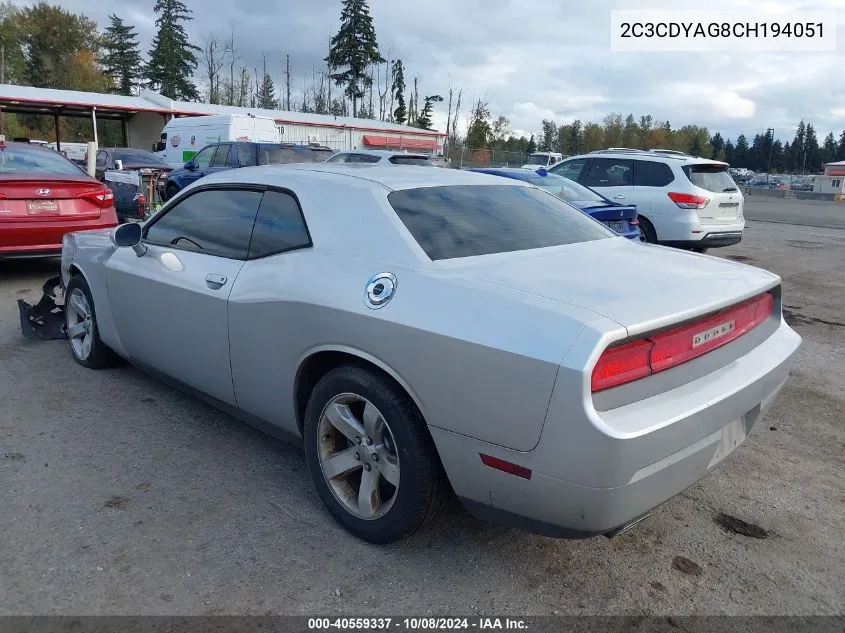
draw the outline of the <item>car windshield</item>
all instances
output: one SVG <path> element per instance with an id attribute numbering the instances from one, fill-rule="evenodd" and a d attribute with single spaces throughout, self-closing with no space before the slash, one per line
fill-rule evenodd
<path id="1" fill-rule="evenodd" d="M 526 164 L 535 165 L 546 165 L 549 161 L 548 155 L 542 154 L 530 154 L 528 156 Z"/>
<path id="2" fill-rule="evenodd" d="M 439 260 L 535 249 L 613 237 L 617 235 L 555 196 L 531 187 L 502 185 L 457 185 L 419 188 L 395 191 L 387 196 L 393 208 L 408 230 L 430 259 Z"/>
<path id="3" fill-rule="evenodd" d="M 40 173 L 79 176 L 83 171 L 74 164 L 59 154 L 51 150 L 18 146 L 7 146 L 0 150 L 0 174 L 13 174 Z"/>
<path id="4" fill-rule="evenodd" d="M 131 149 L 117 149 L 113 151 L 114 159 L 133 165 L 167 166 L 166 162 L 157 156 L 145 150 Z"/>
<path id="5" fill-rule="evenodd" d="M 604 205 L 608 203 L 603 197 L 589 189 L 567 178 L 553 174 L 549 174 L 544 177 L 538 174 L 528 178 L 527 181 L 556 195 L 571 203 L 580 203 L 599 205 Z"/>
<path id="6" fill-rule="evenodd" d="M 682 167 L 684 172 L 692 183 L 696 186 L 711 192 L 722 192 L 737 191 L 737 186 L 731 177 L 727 166 L 721 165 L 701 164 L 703 165 L 691 165 Z"/>

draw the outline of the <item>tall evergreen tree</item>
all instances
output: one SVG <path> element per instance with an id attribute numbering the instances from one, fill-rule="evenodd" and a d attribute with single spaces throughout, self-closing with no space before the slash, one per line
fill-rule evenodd
<path id="1" fill-rule="evenodd" d="M 357 116 L 359 99 L 363 98 L 365 91 L 372 83 L 372 78 L 366 71 L 370 64 L 384 63 L 384 60 L 379 52 L 375 31 L 366 0 L 342 0 L 341 25 L 337 34 L 331 39 L 329 54 L 325 59 L 332 73 L 331 77 L 338 86 L 345 86 L 344 93 L 351 99 L 353 107 L 353 116 Z"/>
<path id="2" fill-rule="evenodd" d="M 199 99 L 199 93 L 191 77 L 198 64 L 196 52 L 202 50 L 190 42 L 183 23 L 193 19 L 191 10 L 179 0 L 156 0 L 154 9 L 157 14 L 156 24 L 158 31 L 149 53 L 149 62 L 145 73 L 149 86 L 153 89 L 172 99 L 179 99 L 189 101 Z"/>
<path id="3" fill-rule="evenodd" d="M 714 159 L 723 151 L 725 146 L 725 142 L 723 138 L 719 132 L 716 132 L 709 140 L 710 144 L 712 148 L 712 154 L 711 158 Z"/>
<path id="4" fill-rule="evenodd" d="M 837 151 L 835 158 L 836 161 L 841 161 L 845 160 L 845 130 L 841 134 L 838 142 Z"/>
<path id="5" fill-rule="evenodd" d="M 824 163 L 832 162 L 836 160 L 837 148 L 837 143 L 832 131 L 825 138 L 821 155 L 821 162 Z"/>
<path id="6" fill-rule="evenodd" d="M 267 109 L 273 109 L 277 107 L 278 103 L 275 97 L 275 87 L 272 79 L 267 69 L 267 60 L 265 55 L 263 62 L 263 69 L 262 78 L 257 84 L 256 107 Z M 327 105 L 323 104 L 316 109 L 324 113 Z M 321 89 L 319 96 L 315 94 L 315 101 L 319 98 L 324 99 L 324 95 Z"/>
<path id="7" fill-rule="evenodd" d="M 424 106 L 415 123 L 416 127 L 426 130 L 432 130 L 432 119 L 431 117 L 433 109 L 433 102 L 442 102 L 443 100 L 442 96 L 438 95 L 433 95 L 424 97 Z"/>
<path id="8" fill-rule="evenodd" d="M 813 173 L 820 170 L 821 166 L 821 160 L 819 144 L 815 130 L 811 123 L 806 125 L 805 147 L 801 165 L 802 173 L 808 172 Z"/>
<path id="9" fill-rule="evenodd" d="M 734 149 L 734 159 L 732 163 L 734 166 L 748 168 L 749 166 L 748 160 L 749 148 L 747 139 L 745 135 L 741 134 L 737 139 Z"/>
<path id="10" fill-rule="evenodd" d="M 133 94 L 142 76 L 142 62 L 139 49 L 138 36 L 134 26 L 125 24 L 123 20 L 116 15 L 109 15 L 110 24 L 105 30 L 101 39 L 101 46 L 102 50 L 100 60 L 103 72 L 111 81 L 113 85 L 111 91 L 117 94 L 128 95 Z"/>
<path id="11" fill-rule="evenodd" d="M 404 67 L 401 60 L 397 59 L 392 64 L 393 81 L 391 89 L 396 101 L 397 105 L 394 111 L 393 116 L 395 122 L 401 124 L 406 122 L 408 114 L 404 95 L 406 88 L 404 77 Z"/>

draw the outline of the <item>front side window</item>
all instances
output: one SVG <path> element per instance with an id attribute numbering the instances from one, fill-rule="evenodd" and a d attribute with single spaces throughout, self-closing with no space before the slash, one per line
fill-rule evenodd
<path id="1" fill-rule="evenodd" d="M 183 198 L 146 229 L 145 241 L 150 244 L 192 251 L 225 258 L 242 260 L 247 258 L 251 236 L 257 212 L 263 192 L 251 190 L 208 189 Z"/>
<path id="2" fill-rule="evenodd" d="M 461 185 L 418 188 L 394 191 L 387 197 L 398 216 L 420 246 L 432 260 L 438 260 L 543 248 L 612 237 L 617 235 L 554 195 L 531 187 L 504 185 Z"/>
<path id="3" fill-rule="evenodd" d="M 348 157 L 346 162 L 350 163 L 363 164 L 368 164 L 379 163 L 380 157 L 376 155 L 366 154 L 352 154 L 347 156 Z"/>
<path id="4" fill-rule="evenodd" d="M 553 168 L 549 170 L 550 172 L 560 176 L 568 178 L 572 180 L 577 180 L 588 159 L 584 158 L 582 159 L 576 159 L 556 164 Z"/>
<path id="5" fill-rule="evenodd" d="M 98 151 L 96 155 L 96 167 L 101 168 L 105 168 L 108 161 L 108 157 L 106 151 Z"/>
<path id="6" fill-rule="evenodd" d="M 584 183 L 587 187 L 604 187 L 631 186 L 633 182 L 633 161 L 629 159 L 605 158 L 597 158 L 592 160 L 588 168 Z"/>
<path id="7" fill-rule="evenodd" d="M 269 190 L 264 193 L 259 207 L 249 249 L 249 260 L 295 249 L 311 246 L 311 242 L 298 202 L 291 194 Z"/>
<path id="8" fill-rule="evenodd" d="M 193 163 L 197 168 L 202 169 L 207 168 L 210 164 L 217 146 L 215 146 L 205 148 L 195 155 L 193 159 Z"/>
<path id="9" fill-rule="evenodd" d="M 327 163 L 343 163 L 347 161 L 348 155 L 343 153 L 332 156 L 325 161 Z"/>

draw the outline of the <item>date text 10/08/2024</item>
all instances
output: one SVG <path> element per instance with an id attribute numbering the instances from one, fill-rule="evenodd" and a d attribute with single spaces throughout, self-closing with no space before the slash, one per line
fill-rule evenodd
<path id="1" fill-rule="evenodd" d="M 439 618 L 435 617 L 387 618 L 362 618 L 308 618 L 308 630 L 379 630 L 406 631 L 429 630 L 527 630 L 528 626 L 524 620 L 517 618 L 482 617 L 468 618 Z"/>

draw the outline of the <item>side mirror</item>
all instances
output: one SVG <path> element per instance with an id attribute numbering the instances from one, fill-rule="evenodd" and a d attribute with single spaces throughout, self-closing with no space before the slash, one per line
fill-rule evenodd
<path id="1" fill-rule="evenodd" d="M 142 226 L 138 223 L 132 222 L 120 225 L 113 231 L 111 238 L 113 243 L 118 247 L 128 247 L 133 249 L 138 257 L 144 255 L 146 251 L 146 246 L 142 242 Z"/>
<path id="2" fill-rule="evenodd" d="M 166 143 L 162 142 L 159 142 L 154 145 L 154 151 L 157 152 L 165 151 L 166 149 Z"/>
<path id="3" fill-rule="evenodd" d="M 192 160 L 184 163 L 183 167 L 189 171 L 193 171 L 195 168 L 195 164 Z"/>

